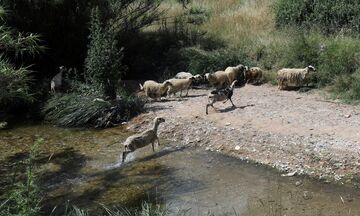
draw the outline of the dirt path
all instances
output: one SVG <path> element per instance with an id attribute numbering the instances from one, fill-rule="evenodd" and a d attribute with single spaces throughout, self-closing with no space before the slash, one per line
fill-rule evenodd
<path id="1" fill-rule="evenodd" d="M 272 166 L 284 172 L 290 173 L 296 171 L 296 174 L 306 174 L 327 181 L 333 180 L 356 184 L 360 184 L 360 126 L 360 106 L 354 106 L 325 101 L 323 97 L 315 93 L 311 94 L 285 91 L 280 91 L 275 87 L 266 85 L 260 86 L 248 85 L 242 88 L 235 89 L 233 99 L 234 103 L 239 108 L 231 109 L 231 103 L 216 103 L 217 111 L 209 107 L 209 115 L 205 115 L 206 96 L 209 90 L 194 90 L 189 93 L 190 97 L 180 100 L 172 99 L 168 101 L 148 104 L 149 113 L 143 114 L 131 121 L 129 127 L 136 130 L 147 126 L 154 116 L 162 116 L 166 117 L 166 123 L 160 127 L 160 136 L 184 145 L 195 145 L 211 151 L 217 151 L 255 162 Z"/>

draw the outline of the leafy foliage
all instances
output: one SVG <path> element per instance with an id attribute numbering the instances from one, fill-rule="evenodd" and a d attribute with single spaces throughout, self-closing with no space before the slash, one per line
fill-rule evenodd
<path id="1" fill-rule="evenodd" d="M 29 75 L 30 71 L 25 68 L 21 68 L 17 69 L 7 60 L 3 58 L 0 58 L 0 106 L 2 111 L 6 107 L 11 107 L 19 103 L 26 103 L 31 102 L 33 98 L 30 92 L 29 84 L 31 80 Z"/>
<path id="2" fill-rule="evenodd" d="M 234 66 L 239 64 L 248 65 L 252 65 L 252 62 L 246 54 L 240 50 L 219 49 L 211 51 L 207 51 L 194 47 L 189 48 L 182 49 L 182 54 L 188 59 L 189 63 L 188 70 L 196 74 L 199 73 L 199 74 L 203 73 L 212 72 L 219 70 L 225 70 L 226 67 L 230 66 Z"/>
<path id="3" fill-rule="evenodd" d="M 27 103 L 32 101 L 33 98 L 29 86 L 31 80 L 29 76 L 30 72 L 27 67 L 17 67 L 8 59 L 11 57 L 21 57 L 26 54 L 34 55 L 40 52 L 44 48 L 39 45 L 40 40 L 38 35 L 31 34 L 27 35 L 16 31 L 6 26 L 4 22 L 0 22 L 0 50 L 3 52 L 0 56 L 0 118 L 5 118 L 8 112 L 16 106 Z M 4 17 L 5 13 L 3 8 L 0 7 L 0 17 Z"/>
<path id="4" fill-rule="evenodd" d="M 290 0 L 278 0 L 275 5 L 275 18 L 277 26 L 294 25 L 308 27 L 315 27 L 323 30 L 327 33 L 334 33 L 340 31 L 352 31 L 360 34 L 360 2 L 355 0 L 310 0 L 306 1 Z"/>
<path id="5" fill-rule="evenodd" d="M 141 99 L 132 97 L 124 97 L 119 100 L 113 101 L 112 102 L 103 100 L 93 95 L 84 95 L 77 93 L 70 93 L 60 96 L 55 96 L 48 101 L 44 108 L 45 120 L 60 126 L 71 127 L 81 127 L 86 126 L 103 128 L 113 126 L 113 125 L 127 120 L 143 111 L 144 103 Z"/>
<path id="6" fill-rule="evenodd" d="M 34 173 L 35 169 L 35 159 L 38 154 L 38 147 L 42 142 L 41 138 L 32 145 L 30 149 L 29 156 L 25 161 L 26 171 L 26 178 L 24 182 L 20 182 L 16 183 L 10 191 L 2 197 L 2 203 L 0 203 L 0 216 L 38 216 L 40 213 L 41 205 L 41 199 L 40 190 L 37 184 L 37 179 Z"/>
<path id="7" fill-rule="evenodd" d="M 102 21 L 99 10 L 95 9 L 92 14 L 92 17 L 90 31 L 90 43 L 88 51 L 88 55 L 85 61 L 87 79 L 94 84 L 100 86 L 103 92 L 103 94 L 111 99 L 115 99 L 116 95 L 117 83 L 125 69 L 125 68 L 121 63 L 123 56 L 122 50 L 117 47 L 117 42 L 114 37 L 114 34 L 109 28 L 106 21 Z"/>

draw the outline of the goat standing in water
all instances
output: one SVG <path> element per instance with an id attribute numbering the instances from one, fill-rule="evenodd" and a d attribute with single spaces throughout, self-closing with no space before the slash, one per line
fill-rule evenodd
<path id="1" fill-rule="evenodd" d="M 208 114 L 208 107 L 211 106 L 215 109 L 213 105 L 216 102 L 221 101 L 225 101 L 222 103 L 224 103 L 229 100 L 232 104 L 233 107 L 235 107 L 234 103 L 233 103 L 231 98 L 233 94 L 234 87 L 237 81 L 238 80 L 234 80 L 231 85 L 230 87 L 225 87 L 227 88 L 212 91 L 208 96 L 208 102 L 209 102 L 206 106 L 206 114 Z"/>
<path id="2" fill-rule="evenodd" d="M 126 140 L 123 144 L 125 148 L 123 153 L 122 156 L 122 162 L 124 162 L 128 154 L 135 151 L 136 149 L 144 147 L 151 143 L 153 151 L 155 151 L 154 147 L 155 141 L 157 141 L 159 146 L 160 144 L 159 139 L 157 135 L 157 133 L 158 127 L 160 123 L 165 122 L 165 119 L 160 117 L 156 117 L 154 120 L 154 125 L 152 129 L 149 129 L 139 134 L 136 134 L 129 137 Z"/>

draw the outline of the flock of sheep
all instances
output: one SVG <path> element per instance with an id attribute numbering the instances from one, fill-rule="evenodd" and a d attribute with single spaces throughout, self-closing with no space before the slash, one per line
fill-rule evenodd
<path id="1" fill-rule="evenodd" d="M 203 76 L 199 75 L 194 76 L 190 73 L 186 72 L 180 72 L 173 78 L 160 83 L 150 80 L 146 81 L 142 86 L 140 83 L 140 90 L 144 91 L 146 96 L 156 100 L 162 97 L 175 95 L 178 91 L 182 97 L 182 91 L 186 91 L 186 96 L 193 81 L 198 81 L 205 78 L 211 86 L 217 88 L 208 94 L 208 103 L 206 106 L 206 114 L 208 114 L 208 107 L 213 105 L 215 102 L 222 101 L 226 102 L 228 100 L 234 105 L 231 99 L 235 84 L 240 74 L 242 74 L 246 83 L 259 83 L 263 76 L 263 71 L 258 67 L 254 67 L 250 68 L 241 64 L 234 67 L 228 67 L 223 71 L 217 71 L 213 73 L 208 73 Z M 317 70 L 312 66 L 310 65 L 305 68 L 284 68 L 278 71 L 277 74 L 278 88 L 281 90 L 297 87 L 301 87 L 307 83 L 312 72 Z M 128 154 L 151 143 L 153 151 L 155 142 L 156 140 L 160 146 L 160 143 L 157 134 L 158 127 L 160 123 L 165 122 L 164 118 L 159 117 L 155 118 L 153 128 L 147 130 L 139 134 L 133 135 L 127 138 L 123 144 L 124 148 L 122 160 L 124 162 Z"/>
<path id="2" fill-rule="evenodd" d="M 161 83 L 151 80 L 145 81 L 143 85 L 140 84 L 140 90 L 144 91 L 145 95 L 155 100 L 157 100 L 162 97 L 170 97 L 176 95 L 177 92 L 180 92 L 180 98 L 184 90 L 186 92 L 185 96 L 187 96 L 193 82 L 196 81 L 206 80 L 211 86 L 217 89 L 209 94 L 209 103 L 207 107 L 217 101 L 216 100 L 214 95 L 223 93 L 225 91 L 219 91 L 219 90 L 228 88 L 229 89 L 234 80 L 236 80 L 242 74 L 246 83 L 260 83 L 263 76 L 263 71 L 258 67 L 248 67 L 241 64 L 233 67 L 228 67 L 223 71 L 217 71 L 213 73 L 207 73 L 203 75 L 195 75 L 195 76 L 188 72 L 179 72 L 176 76 Z M 277 74 L 278 88 L 281 90 L 302 86 L 307 82 L 312 72 L 316 71 L 313 66 L 310 65 L 305 68 L 284 68 L 278 71 Z M 223 100 L 231 99 L 230 95 L 229 97 Z"/>

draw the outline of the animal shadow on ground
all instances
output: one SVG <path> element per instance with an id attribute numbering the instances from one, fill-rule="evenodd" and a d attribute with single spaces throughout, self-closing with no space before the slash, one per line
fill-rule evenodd
<path id="1" fill-rule="evenodd" d="M 199 94 L 195 95 L 190 95 L 184 97 L 191 98 L 202 97 L 208 95 L 206 94 Z"/>
<path id="2" fill-rule="evenodd" d="M 172 107 L 168 107 L 157 105 L 151 105 L 153 106 L 148 106 L 145 108 L 149 111 L 153 111 L 152 112 L 163 110 L 172 109 Z"/>
<path id="3" fill-rule="evenodd" d="M 248 104 L 250 105 L 239 106 L 231 107 L 233 106 L 222 109 L 219 109 L 219 112 L 223 113 L 225 112 L 229 112 L 235 110 L 239 108 L 240 109 L 245 109 L 247 107 L 251 107 L 256 105 L 254 104 Z"/>

